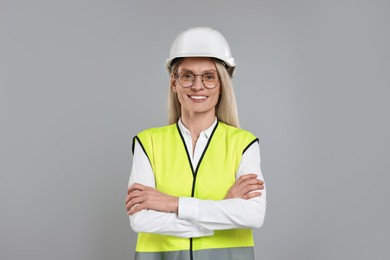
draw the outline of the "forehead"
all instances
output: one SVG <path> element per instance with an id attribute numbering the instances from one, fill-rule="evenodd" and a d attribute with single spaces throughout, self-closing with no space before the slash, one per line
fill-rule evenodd
<path id="1" fill-rule="evenodd" d="M 187 57 L 182 59 L 178 67 L 179 70 L 184 70 L 199 71 L 212 70 L 216 70 L 216 67 L 212 59 L 207 57 Z"/>

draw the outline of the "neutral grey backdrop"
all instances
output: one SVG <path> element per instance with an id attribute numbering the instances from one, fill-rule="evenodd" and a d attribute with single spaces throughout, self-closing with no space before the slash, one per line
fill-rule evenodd
<path id="1" fill-rule="evenodd" d="M 142 129 L 165 124 L 168 75 L 163 66 L 173 38 L 184 29 L 194 26 L 210 26 L 222 32 L 229 42 L 238 67 L 234 80 L 242 127 L 255 133 L 261 139 L 262 167 L 268 187 L 268 206 L 265 225 L 255 232 L 257 258 L 270 260 L 289 259 L 389 259 L 390 205 L 388 201 L 390 126 L 389 122 L 390 70 L 390 1 L 343 0 L 183 1 L 73 0 L 53 1 L 1 0 L 0 5 L 0 118 L 1 122 L 0 147 L 0 259 L 81 259 L 132 259 L 136 235 L 130 229 L 124 207 L 124 201 L 131 164 L 131 137 Z"/>

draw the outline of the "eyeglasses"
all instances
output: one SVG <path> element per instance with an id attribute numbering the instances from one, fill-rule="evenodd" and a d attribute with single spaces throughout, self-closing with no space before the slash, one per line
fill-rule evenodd
<path id="1" fill-rule="evenodd" d="M 183 71 L 178 74 L 176 74 L 176 78 L 178 79 L 180 85 L 185 88 L 189 88 L 189 87 L 193 86 L 196 77 L 199 76 L 202 78 L 202 82 L 205 87 L 209 89 L 215 88 L 218 84 L 219 82 L 219 78 L 217 73 L 211 72 L 207 72 L 203 74 L 195 74 L 189 71 Z"/>

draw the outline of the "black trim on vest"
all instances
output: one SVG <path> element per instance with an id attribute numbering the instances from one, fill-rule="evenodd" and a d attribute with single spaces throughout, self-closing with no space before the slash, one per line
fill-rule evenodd
<path id="1" fill-rule="evenodd" d="M 193 239 L 191 236 L 190 241 L 190 250 L 189 248 L 190 252 L 190 260 L 193 260 Z"/>
<path id="2" fill-rule="evenodd" d="M 200 165 L 206 152 L 214 134 L 219 124 L 218 120 L 211 134 L 200 158 L 196 168 L 194 172 L 194 170 L 191 162 L 191 158 L 187 149 L 184 138 L 181 133 L 178 123 L 175 125 L 177 125 L 177 129 L 178 131 L 184 146 L 185 150 L 187 154 L 188 161 L 191 167 L 192 172 L 193 176 L 193 183 L 192 187 L 191 196 L 192 198 L 194 195 L 195 186 L 196 180 L 196 176 Z"/>
<path id="3" fill-rule="evenodd" d="M 259 138 L 256 138 L 256 139 L 249 143 L 245 149 L 243 150 L 242 154 L 246 153 L 245 152 L 253 143 L 258 142 L 259 142 Z"/>
<path id="4" fill-rule="evenodd" d="M 135 140 L 137 136 L 134 136 L 132 140 L 132 153 L 134 156 L 135 144 Z"/>
<path id="5" fill-rule="evenodd" d="M 186 152 L 188 161 L 190 165 L 193 176 L 194 176 L 194 170 L 191 162 L 191 158 L 186 146 L 185 142 L 184 137 L 183 137 L 179 127 L 178 123 L 176 123 L 177 129 L 181 139 L 184 146 L 184 148 Z"/>
<path id="6" fill-rule="evenodd" d="M 214 134 L 219 124 L 218 120 L 217 123 L 212 132 L 210 136 L 203 152 L 200 158 L 196 168 L 195 173 L 193 184 L 191 196 L 193 197 L 194 196 L 195 186 L 196 178 L 198 170 L 205 154 L 211 141 Z"/>
<path id="7" fill-rule="evenodd" d="M 146 156 L 147 156 L 148 159 L 150 164 L 152 165 L 150 161 L 149 157 L 142 143 L 138 137 L 139 136 L 134 136 L 132 146 L 132 151 L 134 156 L 135 144 L 135 140 L 137 140 Z"/>

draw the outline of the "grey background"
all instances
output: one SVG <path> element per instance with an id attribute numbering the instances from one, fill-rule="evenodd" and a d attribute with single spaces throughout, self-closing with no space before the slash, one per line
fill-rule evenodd
<path id="1" fill-rule="evenodd" d="M 274 0 L 254 1 L 128 1 L 121 0 L 17 1 L 0 1 L 0 118 L 1 122 L 0 147 L 0 259 L 132 259 L 136 235 L 130 229 L 124 207 L 124 201 L 131 164 L 131 137 L 142 129 L 165 124 L 168 76 L 163 66 L 173 38 L 185 28 L 195 26 L 210 26 L 222 32 L 230 43 L 238 68 L 234 79 L 242 127 L 253 132 L 261 139 L 262 167 L 268 186 L 268 205 L 265 225 L 255 232 L 257 259 L 388 259 L 389 227 L 390 212 L 387 191 L 389 180 L 389 140 L 390 1 L 303 0 L 291 1 Z"/>

